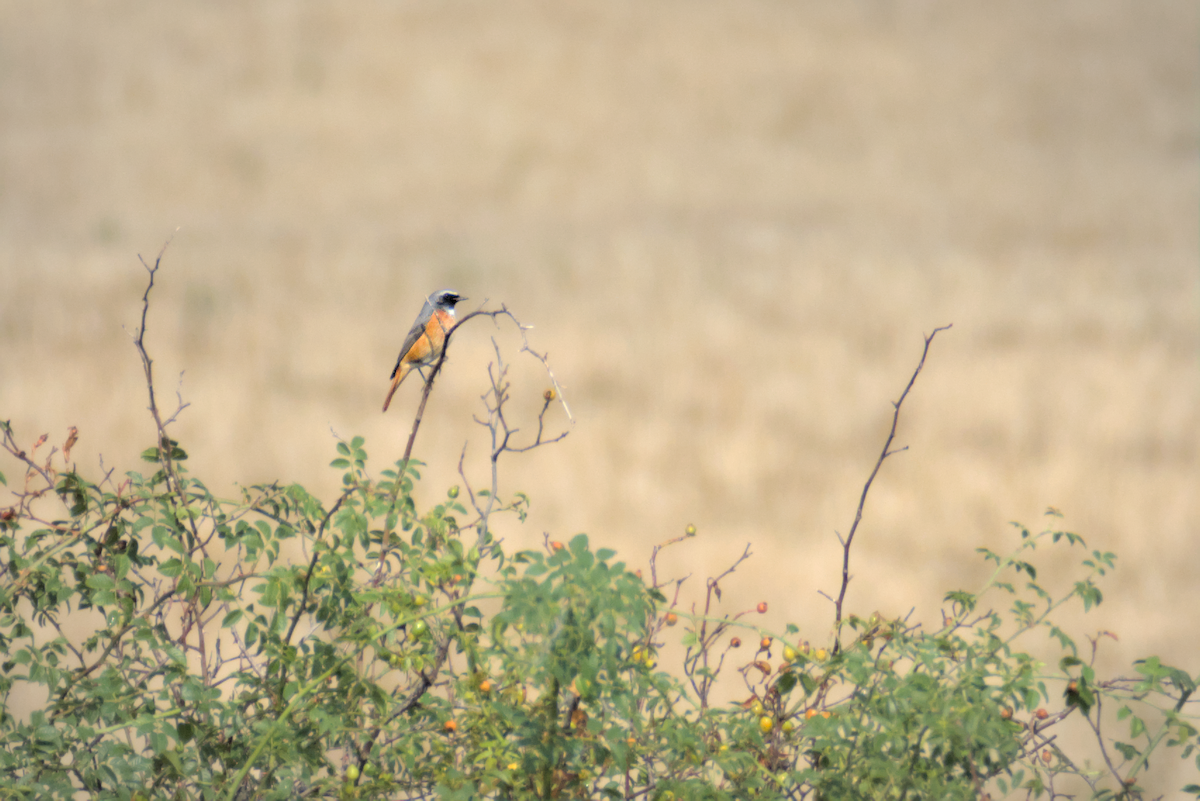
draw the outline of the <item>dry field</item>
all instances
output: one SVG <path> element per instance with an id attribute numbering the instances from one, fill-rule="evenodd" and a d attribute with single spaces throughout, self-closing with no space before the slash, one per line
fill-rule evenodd
<path id="1" fill-rule="evenodd" d="M 881 470 L 854 553 L 850 608 L 935 619 L 945 590 L 977 587 L 986 574 L 975 547 L 1012 548 L 1011 519 L 1039 528 L 1050 504 L 1094 547 L 1120 555 L 1102 607 L 1076 623 L 1121 636 L 1101 652 L 1107 670 L 1152 653 L 1200 670 L 1200 176 L 1197 51 L 1200 7 L 1190 2 L 798 3 L 769 0 L 294 3 L 166 3 L 0 0 L 0 412 L 26 441 L 79 426 L 78 464 L 95 475 L 97 460 L 129 470 L 153 436 L 130 337 L 145 279 L 136 254 L 152 258 L 175 229 L 151 313 L 150 338 L 162 386 L 191 402 L 176 428 L 200 477 L 229 495 L 235 482 L 298 481 L 332 496 L 333 435 L 363 434 L 380 468 L 400 455 L 419 389 L 406 384 L 386 417 L 378 413 L 398 346 L 425 293 L 442 286 L 515 310 L 564 383 L 576 420 L 562 444 L 510 460 L 502 486 L 534 497 L 530 521 L 504 529 L 513 547 L 584 532 L 642 566 L 652 546 L 696 523 L 700 539 L 668 551 L 659 570 L 700 584 L 752 545 L 755 557 L 725 583 L 728 610 L 769 600 L 768 627 L 797 620 L 810 640 L 828 636 L 839 546 L 899 395 L 919 356 L 923 334 L 947 322 L 901 419 L 899 454 Z M 463 330 L 416 448 L 428 465 L 427 502 L 453 482 L 464 441 L 471 480 L 482 480 L 484 443 L 470 417 L 478 411 L 494 332 L 486 322 Z M 514 413 L 527 422 L 546 384 L 504 327 L 494 333 L 514 367 Z M 1045 553 L 1046 581 L 1063 588 L 1080 556 Z"/>

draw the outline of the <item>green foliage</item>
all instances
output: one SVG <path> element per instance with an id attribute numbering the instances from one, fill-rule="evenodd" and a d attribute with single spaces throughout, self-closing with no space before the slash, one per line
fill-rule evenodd
<path id="1" fill-rule="evenodd" d="M 1083 546 L 1075 534 L 1021 531 L 1022 545 L 1012 557 L 984 553 L 998 568 L 985 590 L 1012 596 L 1010 612 L 980 611 L 986 594 L 952 593 L 944 626 L 928 632 L 903 620 L 849 617 L 826 649 L 768 637 L 743 665 L 733 666 L 728 640 L 741 624 L 733 617 L 679 615 L 690 654 L 681 673 L 659 670 L 654 657 L 668 630 L 663 596 L 582 535 L 539 551 L 506 554 L 492 538 L 486 516 L 463 528 L 468 512 L 455 488 L 441 504 L 418 511 L 411 493 L 420 465 L 401 465 L 372 478 L 362 438 L 337 444 L 344 491 L 327 506 L 298 486 L 258 485 L 235 499 L 218 499 L 185 470 L 186 452 L 169 440 L 143 454 L 157 469 L 94 483 L 73 470 L 58 472 L 25 458 L 27 490 L 2 514 L 0 540 L 7 558 L 0 585 L 0 691 L 7 702 L 0 723 L 0 787 L 5 798 L 71 798 L 387 798 L 427 793 L 445 797 L 868 798 L 976 798 L 980 792 L 1046 794 L 1067 774 L 1084 777 L 1096 797 L 1132 793 L 1150 754 L 1169 747 L 1192 759 L 1200 741 L 1186 706 L 1196 680 L 1154 658 L 1136 663 L 1137 679 L 1100 681 L 1050 615 L 1065 602 L 1100 603 L 1095 580 L 1113 567 L 1112 554 L 1090 553 L 1081 579 L 1060 599 L 1038 584 L 1029 554 L 1044 542 Z M 1059 751 L 1049 730 L 1066 716 L 1082 715 L 1099 727 L 1101 703 L 1113 704 L 1128 733 L 1108 746 L 1119 786 Z M 1040 628 L 1064 651 L 1055 672 L 1013 647 L 1015 638 Z M 729 668 L 751 689 L 746 705 L 712 705 L 708 695 Z M 13 713 L 14 702 L 41 694 L 46 698 L 25 714 Z M 39 509 L 58 503 L 60 514 L 44 518 Z"/>

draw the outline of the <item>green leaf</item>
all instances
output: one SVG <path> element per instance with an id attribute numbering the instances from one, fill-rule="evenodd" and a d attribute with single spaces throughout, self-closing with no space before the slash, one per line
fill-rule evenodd
<path id="1" fill-rule="evenodd" d="M 115 589 L 116 583 L 113 577 L 105 573 L 93 573 L 88 576 L 86 580 L 86 585 L 91 589 L 100 591 L 111 590 Z"/>
<path id="2" fill-rule="evenodd" d="M 1137 759 L 1140 755 L 1139 750 L 1133 745 L 1117 741 L 1114 741 L 1113 745 L 1122 755 L 1125 760 L 1132 760 Z"/>
<path id="3" fill-rule="evenodd" d="M 1081 664 L 1081 662 L 1074 654 L 1069 656 L 1065 656 L 1060 659 L 1059 668 L 1061 671 L 1066 672 L 1071 667 Z"/>

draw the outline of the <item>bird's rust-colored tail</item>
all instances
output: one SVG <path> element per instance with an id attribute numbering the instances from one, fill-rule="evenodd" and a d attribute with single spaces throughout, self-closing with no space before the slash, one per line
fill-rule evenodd
<path id="1" fill-rule="evenodd" d="M 407 364 L 400 364 L 396 371 L 383 405 L 383 412 L 387 411 L 393 396 L 397 390 L 400 384 L 411 370 L 411 366 Z"/>

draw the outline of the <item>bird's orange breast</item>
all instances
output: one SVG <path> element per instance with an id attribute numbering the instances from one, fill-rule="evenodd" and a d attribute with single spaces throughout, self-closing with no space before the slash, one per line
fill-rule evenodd
<path id="1" fill-rule="evenodd" d="M 443 311 L 435 311 L 426 324 L 424 335 L 418 338 L 403 359 L 404 362 L 417 363 L 429 362 L 439 354 L 444 344 L 446 332 L 454 325 L 454 317 Z"/>

